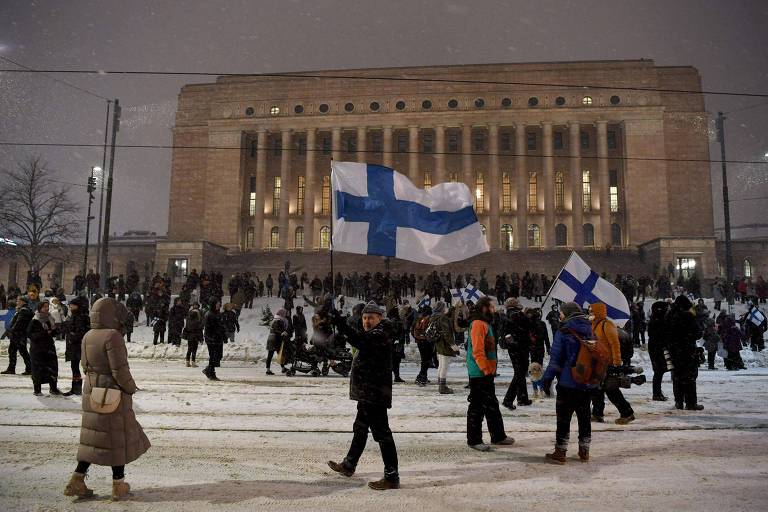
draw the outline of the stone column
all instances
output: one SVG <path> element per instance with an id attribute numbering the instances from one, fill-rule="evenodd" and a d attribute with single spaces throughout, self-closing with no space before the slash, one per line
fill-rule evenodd
<path id="1" fill-rule="evenodd" d="M 266 163 L 268 147 L 268 134 L 265 129 L 261 128 L 257 130 L 257 153 L 256 176 L 256 193 L 254 223 L 254 248 L 257 250 L 262 250 L 264 246 L 264 220 L 265 198 L 265 191 L 270 189 L 266 177 Z"/>
<path id="2" fill-rule="evenodd" d="M 526 168 L 526 142 L 525 125 L 519 122 L 515 127 L 515 165 L 517 201 L 516 218 L 516 227 L 514 235 L 515 246 L 519 249 L 524 249 L 528 247 L 527 232 L 527 217 L 528 207 L 527 203 L 528 189 L 528 172 Z"/>
<path id="3" fill-rule="evenodd" d="M 304 233 L 304 251 L 311 251 L 314 246 L 314 215 L 316 191 L 315 164 L 315 158 L 316 132 L 315 128 L 307 128 L 306 138 L 307 150 L 306 155 L 305 188 L 304 215 L 303 223 Z"/>
<path id="4" fill-rule="evenodd" d="M 471 125 L 462 125 L 462 137 L 461 141 L 462 163 L 462 181 L 468 186 L 474 195 L 474 179 L 472 167 L 472 154 L 471 137 L 472 129 Z"/>
<path id="5" fill-rule="evenodd" d="M 548 249 L 555 247 L 555 219 L 554 186 L 553 151 L 553 141 L 552 122 L 542 122 L 543 140 L 543 145 L 542 149 L 543 161 L 544 199 L 545 220 L 544 227 L 544 247 Z"/>
<path id="6" fill-rule="evenodd" d="M 569 146 L 572 187 L 572 242 L 573 247 L 578 248 L 583 247 L 583 218 L 582 183 L 582 174 L 580 152 L 580 126 L 578 122 L 572 121 L 569 126 L 570 136 Z"/>
<path id="7" fill-rule="evenodd" d="M 392 151 L 392 141 L 393 131 L 391 126 L 383 126 L 383 165 L 387 167 L 392 167 L 393 158 Z"/>
<path id="8" fill-rule="evenodd" d="M 417 187 L 421 187 L 423 184 L 419 179 L 419 126 L 409 126 L 409 144 L 408 148 L 409 154 L 409 178 Z"/>
<path id="9" fill-rule="evenodd" d="M 498 124 L 493 123 L 488 126 L 489 146 L 489 180 L 485 186 L 485 192 L 489 198 L 489 233 L 490 231 L 489 244 L 491 249 L 500 249 L 500 228 L 499 205 L 499 191 L 501 187 L 499 169 L 499 163 Z"/>
<path id="10" fill-rule="evenodd" d="M 611 243 L 610 214 L 610 201 L 609 178 L 608 159 L 607 136 L 607 121 L 600 120 L 596 122 L 597 130 L 598 181 L 599 191 L 600 215 L 600 238 L 602 246 L 604 247 Z"/>
<path id="11" fill-rule="evenodd" d="M 291 151 L 289 150 L 291 146 L 291 131 L 285 128 L 282 132 L 281 169 L 280 173 L 281 179 L 279 222 L 279 248 L 283 250 L 288 249 L 289 209 L 289 191 L 290 171 Z"/>
<path id="12" fill-rule="evenodd" d="M 446 181 L 445 154 L 445 126 L 439 125 L 435 127 L 435 171 L 433 183 L 434 184 L 442 183 Z"/>
<path id="13" fill-rule="evenodd" d="M 363 163 L 367 161 L 366 145 L 367 139 L 367 131 L 366 127 L 362 126 L 357 128 L 357 161 Z"/>

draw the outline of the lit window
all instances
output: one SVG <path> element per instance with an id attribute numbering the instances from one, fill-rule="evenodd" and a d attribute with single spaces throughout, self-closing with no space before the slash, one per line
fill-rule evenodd
<path id="1" fill-rule="evenodd" d="M 427 190 L 431 189 L 432 185 L 432 173 L 428 171 L 424 171 L 423 185 L 423 189 Z"/>
<path id="2" fill-rule="evenodd" d="M 513 247 L 513 230 L 512 226 L 508 224 L 504 224 L 501 228 L 501 242 L 503 250 L 511 251 Z"/>
<path id="3" fill-rule="evenodd" d="M 532 224 L 528 226 L 528 246 L 536 248 L 541 246 L 541 236 L 540 227 L 536 224 Z"/>
<path id="4" fill-rule="evenodd" d="M 594 226 L 589 223 L 583 225 L 583 242 L 585 246 L 594 246 Z"/>
<path id="5" fill-rule="evenodd" d="M 305 201 L 305 176 L 298 176 L 297 181 L 297 215 L 304 215 Z"/>
<path id="6" fill-rule="evenodd" d="M 536 212 L 538 204 L 537 193 L 537 172 L 529 172 L 528 193 L 528 212 Z"/>
<path id="7" fill-rule="evenodd" d="M 451 172 L 449 176 L 449 181 L 453 183 L 457 183 L 459 181 L 458 174 L 457 172 Z"/>
<path id="8" fill-rule="evenodd" d="M 330 249 L 330 229 L 327 225 L 320 228 L 320 249 Z"/>
<path id="9" fill-rule="evenodd" d="M 618 182 L 618 170 L 609 170 L 609 187 L 610 209 L 611 213 L 615 213 L 619 211 Z"/>
<path id="10" fill-rule="evenodd" d="M 567 244 L 567 227 L 563 224 L 558 224 L 555 228 L 555 245 L 559 247 L 566 246 Z"/>
<path id="11" fill-rule="evenodd" d="M 188 258 L 173 258 L 169 260 L 169 274 L 174 278 L 180 277 L 178 278 L 186 277 L 188 274 Z"/>
<path id="12" fill-rule="evenodd" d="M 270 235 L 270 248 L 275 249 L 279 247 L 279 228 L 275 226 L 271 228 Z"/>
<path id="13" fill-rule="evenodd" d="M 582 170 L 582 204 L 584 212 L 589 212 L 592 210 L 591 193 L 591 187 L 590 170 Z"/>
<path id="14" fill-rule="evenodd" d="M 256 176 L 251 176 L 249 180 L 249 215 L 254 217 L 256 210 Z"/>
<path id="15" fill-rule="evenodd" d="M 677 268 L 680 275 L 687 279 L 695 272 L 696 266 L 696 260 L 693 258 L 681 257 L 676 259 L 678 260 Z"/>
<path id="16" fill-rule="evenodd" d="M 752 265 L 750 261 L 751 260 L 745 259 L 743 265 L 743 277 L 747 279 L 751 278 L 753 274 L 752 269 Z"/>
<path id="17" fill-rule="evenodd" d="M 475 209 L 477 213 L 482 213 L 484 210 L 484 175 L 480 172 L 476 172 L 475 178 L 476 182 L 475 199 Z"/>
<path id="18" fill-rule="evenodd" d="M 509 173 L 502 173 L 502 212 L 507 213 L 511 212 L 511 201 L 512 197 L 511 188 L 511 181 Z"/>
<path id="19" fill-rule="evenodd" d="M 270 114 L 273 115 L 278 115 L 280 112 L 280 108 L 276 106 L 272 106 L 270 109 Z"/>
<path id="20" fill-rule="evenodd" d="M 564 211 L 565 207 L 565 196 L 564 173 L 561 171 L 557 171 L 555 174 L 555 211 Z"/>
<path id="21" fill-rule="evenodd" d="M 280 208 L 281 186 L 281 177 L 275 177 L 274 180 L 273 193 L 272 210 L 275 215 L 279 214 Z"/>
<path id="22" fill-rule="evenodd" d="M 588 106 L 592 105 L 593 101 L 593 100 L 591 96 L 584 96 L 582 99 L 582 103 L 584 106 Z"/>
<path id="23" fill-rule="evenodd" d="M 246 237 L 246 248 L 249 249 L 253 248 L 254 244 L 254 228 L 250 226 L 247 230 Z"/>
<path id="24" fill-rule="evenodd" d="M 323 176 L 322 191 L 322 198 L 321 213 L 325 215 L 330 214 L 330 195 L 331 191 L 330 182 L 330 176 L 325 175 L 327 176 Z"/>
<path id="25" fill-rule="evenodd" d="M 304 244 L 304 229 L 301 225 L 295 229 L 294 243 L 294 247 L 297 249 L 303 248 Z"/>

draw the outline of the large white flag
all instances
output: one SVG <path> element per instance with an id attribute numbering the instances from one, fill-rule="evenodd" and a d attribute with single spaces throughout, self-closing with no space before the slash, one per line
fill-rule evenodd
<path id="1" fill-rule="evenodd" d="M 622 292 L 612 284 L 601 277 L 587 265 L 576 252 L 573 252 L 552 287 L 550 296 L 565 302 L 574 302 L 583 307 L 593 303 L 601 302 L 605 304 L 607 309 L 607 315 L 618 327 L 623 327 L 630 317 L 630 310 L 628 302 Z"/>
<path id="2" fill-rule="evenodd" d="M 372 164 L 332 161 L 333 217 L 333 250 L 346 252 L 394 257 L 415 262 L 438 265 L 462 260 L 490 250 L 473 208 L 473 195 L 464 183 L 440 183 L 427 190 L 418 188 L 405 176 L 389 168 Z"/>

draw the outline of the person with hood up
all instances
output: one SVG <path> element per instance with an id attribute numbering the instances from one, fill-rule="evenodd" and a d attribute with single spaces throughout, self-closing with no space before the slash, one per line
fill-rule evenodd
<path id="1" fill-rule="evenodd" d="M 181 298 L 177 297 L 174 301 L 173 305 L 170 309 L 168 316 L 168 343 L 178 347 L 181 345 L 181 336 L 186 315 L 186 311 Z"/>
<path id="2" fill-rule="evenodd" d="M 579 305 L 571 302 L 561 304 L 560 311 L 560 327 L 554 334 L 550 360 L 542 378 L 542 384 L 545 392 L 549 397 L 552 381 L 557 378 L 556 414 L 557 418 L 556 436 L 554 452 L 545 456 L 547 460 L 560 465 L 565 464 L 570 435 L 570 425 L 574 412 L 577 418 L 579 447 L 578 454 L 581 461 L 588 462 L 591 439 L 590 407 L 591 393 L 597 390 L 597 386 L 579 383 L 573 378 L 572 370 L 575 365 L 581 346 L 581 340 L 588 340 L 593 338 L 592 326 Z"/>
<path id="3" fill-rule="evenodd" d="M 228 303 L 224 305 L 224 310 L 222 314 L 226 335 L 226 341 L 234 343 L 235 341 L 235 334 L 240 331 L 240 325 L 238 319 L 238 314 L 234 303 Z"/>
<path id="4" fill-rule="evenodd" d="M 27 329 L 27 336 L 30 342 L 30 355 L 32 370 L 32 379 L 35 396 L 42 396 L 41 386 L 45 383 L 49 385 L 51 395 L 60 395 L 61 393 L 57 386 L 58 372 L 58 363 L 54 339 L 56 328 L 49 312 L 50 304 L 44 300 L 37 304 L 37 310 Z"/>
<path id="5" fill-rule="evenodd" d="M 397 450 L 388 421 L 388 411 L 392 406 L 392 359 L 393 345 L 388 333 L 388 329 L 382 321 L 383 311 L 375 302 L 371 301 L 362 310 L 362 329 L 349 324 L 339 311 L 335 311 L 334 322 L 341 335 L 345 336 L 351 346 L 357 349 L 357 354 L 352 363 L 350 378 L 350 399 L 357 402 L 357 414 L 353 427 L 353 439 L 346 457 L 340 463 L 328 460 L 328 465 L 333 471 L 350 478 L 355 472 L 360 457 L 365 449 L 369 430 L 379 445 L 384 465 L 384 477 L 380 480 L 368 483 L 369 487 L 375 490 L 399 489 L 400 485 Z"/>
<path id="6" fill-rule="evenodd" d="M 666 317 L 665 324 L 665 330 L 667 343 L 674 368 L 672 372 L 673 388 L 676 409 L 702 410 L 703 406 L 698 403 L 697 398 L 696 381 L 698 374 L 698 367 L 697 340 L 701 337 L 702 333 L 695 316 L 692 302 L 684 295 L 680 295 L 674 301 Z"/>
<path id="7" fill-rule="evenodd" d="M 16 299 L 16 311 L 11 320 L 6 330 L 10 341 L 8 352 L 9 364 L 7 369 L 0 374 L 7 374 L 14 375 L 17 361 L 17 353 L 20 354 L 25 364 L 25 370 L 22 375 L 32 375 L 30 356 L 27 349 L 27 329 L 34 316 L 34 312 L 29 308 L 29 298 L 19 295 Z"/>
<path id="8" fill-rule="evenodd" d="M 655 301 L 651 307 L 651 313 L 648 325 L 648 352 L 651 360 L 653 372 L 652 383 L 653 401 L 666 401 L 669 399 L 662 393 L 662 382 L 664 373 L 668 372 L 667 361 L 665 355 L 667 349 L 665 331 L 665 320 L 669 307 L 668 303 L 664 301 Z"/>
<path id="9" fill-rule="evenodd" d="M 201 372 L 210 380 L 219 380 L 215 373 L 215 369 L 220 366 L 223 355 L 223 345 L 226 339 L 226 334 L 224 324 L 220 310 L 221 308 L 221 301 L 216 297 L 210 297 L 210 309 L 205 317 L 204 324 L 204 337 L 209 355 L 209 362 L 207 367 Z"/>
<path id="10" fill-rule="evenodd" d="M 197 367 L 196 360 L 196 354 L 200 343 L 203 339 L 203 320 L 200 308 L 199 303 L 193 302 L 189 311 L 187 314 L 185 326 L 182 332 L 182 336 L 187 340 L 188 346 L 185 359 L 187 367 Z"/>
<path id="11" fill-rule="evenodd" d="M 287 342 L 290 338 L 290 324 L 287 317 L 288 313 L 285 309 L 279 309 L 275 315 L 270 326 L 270 332 L 267 341 L 267 347 L 268 353 L 266 361 L 266 375 L 275 375 L 271 370 L 271 364 L 275 353 L 279 352 L 283 344 Z M 285 368 L 283 365 L 283 373 L 285 373 Z"/>
<path id="12" fill-rule="evenodd" d="M 606 340 L 611 349 L 611 366 L 623 366 L 619 334 L 615 324 L 607 316 L 607 308 L 605 304 L 597 302 L 589 306 L 592 323 L 592 329 L 596 338 Z M 604 422 L 605 396 L 617 407 L 621 417 L 616 419 L 615 423 L 621 425 L 627 424 L 635 420 L 633 409 L 623 395 L 620 388 L 605 390 L 601 388 L 593 390 L 592 401 L 593 407 L 592 416 L 593 420 L 600 423 Z"/>
<path id="13" fill-rule="evenodd" d="M 90 329 L 90 319 L 88 309 L 88 299 L 83 296 L 79 296 L 72 299 L 69 303 L 70 315 L 65 324 L 66 338 L 65 361 L 69 361 L 71 365 L 72 375 L 72 389 L 64 394 L 66 396 L 82 394 L 82 377 L 80 372 L 82 339 Z"/>
<path id="14" fill-rule="evenodd" d="M 112 298 L 103 298 L 94 303 L 90 313 L 91 330 L 86 333 L 82 341 L 83 368 L 86 375 L 82 399 L 82 419 L 80 435 L 80 443 L 77 454 L 77 466 L 64 491 L 64 495 L 85 498 L 93 496 L 93 491 L 85 485 L 84 479 L 91 464 L 112 467 L 112 499 L 117 500 L 129 494 L 130 486 L 124 481 L 125 465 L 137 459 L 148 450 L 151 445 L 136 418 L 132 406 L 132 396 L 138 389 L 130 371 L 126 347 L 122 335 L 124 324 L 128 311 L 124 305 Z M 91 391 L 95 387 L 121 390 L 120 401 L 116 411 L 109 413 L 98 413 L 91 407 Z"/>
<path id="15" fill-rule="evenodd" d="M 742 347 L 742 333 L 736 323 L 734 314 L 726 314 L 723 319 L 720 329 L 720 333 L 723 343 L 723 348 L 727 351 L 727 355 L 724 360 L 725 366 L 727 370 L 738 370 L 746 368 L 740 354 Z"/>

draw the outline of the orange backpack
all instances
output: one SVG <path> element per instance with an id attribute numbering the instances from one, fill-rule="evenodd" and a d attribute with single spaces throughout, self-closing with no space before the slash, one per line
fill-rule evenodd
<path id="1" fill-rule="evenodd" d="M 580 342 L 580 348 L 575 363 L 571 369 L 572 377 L 576 383 L 584 385 L 600 385 L 603 381 L 606 375 L 607 369 L 611 362 L 611 350 L 607 339 L 587 340 L 582 339 L 573 329 L 567 329 L 567 332 L 575 337 Z"/>

